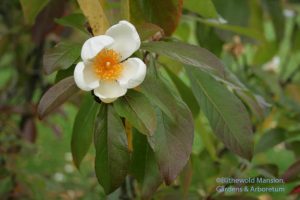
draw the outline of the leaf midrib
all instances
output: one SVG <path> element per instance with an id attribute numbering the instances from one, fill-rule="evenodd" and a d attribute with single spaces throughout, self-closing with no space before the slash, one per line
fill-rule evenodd
<path id="1" fill-rule="evenodd" d="M 201 88 L 202 90 L 210 101 L 214 106 L 219 114 L 222 118 L 226 125 L 230 131 L 230 132 L 234 133 L 234 130 L 233 132 L 230 126 L 229 126 L 227 121 L 225 117 L 224 117 L 222 113 L 219 109 L 217 105 L 208 94 L 205 88 L 199 81 L 200 80 L 196 80 Z M 239 141 L 235 134 L 233 134 L 234 137 L 237 142 L 241 147 L 242 145 L 237 141 Z"/>

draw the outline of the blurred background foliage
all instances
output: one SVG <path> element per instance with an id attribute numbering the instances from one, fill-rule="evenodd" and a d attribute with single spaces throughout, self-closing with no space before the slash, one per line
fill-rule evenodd
<path id="1" fill-rule="evenodd" d="M 245 161 L 226 149 L 213 133 L 203 113 L 197 114 L 197 107 L 192 107 L 193 115 L 196 111 L 194 146 L 191 159 L 177 180 L 170 186 L 161 186 L 155 194 L 153 199 L 279 199 L 298 199 L 300 184 L 299 174 L 300 170 L 299 154 L 300 149 L 300 4 L 298 0 L 185 0 L 181 9 L 181 1 L 171 0 L 157 1 L 153 0 L 139 1 L 130 1 L 130 13 L 126 13 L 124 0 L 108 0 L 102 3 L 110 25 L 130 14 L 136 16 L 132 21 L 138 22 L 142 20 L 155 24 L 163 29 L 166 36 L 171 40 L 179 40 L 204 47 L 220 58 L 223 62 L 255 96 L 264 109 L 247 105 L 251 100 L 248 95 L 236 93 L 245 103 L 251 114 L 255 136 L 255 147 L 254 156 L 251 162 Z M 75 0 L 1 0 L 0 7 L 0 199 L 128 199 L 139 194 L 135 183 L 129 184 L 130 188 L 121 188 L 106 198 L 103 190 L 97 182 L 93 168 L 94 151 L 89 152 L 82 165 L 80 172 L 75 169 L 70 151 L 70 143 L 73 123 L 80 101 L 80 95 L 73 96 L 70 100 L 42 121 L 38 119 L 36 109 L 42 94 L 55 82 L 73 73 L 74 66 L 46 76 L 43 67 L 43 55 L 57 43 L 64 41 L 63 50 L 71 43 L 73 52 L 69 53 L 68 60 L 60 61 L 61 65 L 71 65 L 79 58 L 75 56 L 80 50 L 80 45 L 89 35 L 88 25 Z M 279 193 L 217 194 L 215 189 L 218 184 L 215 180 L 219 177 L 257 177 L 285 177 L 285 192 Z M 181 92 L 186 91 L 182 98 L 194 99 L 182 64 L 160 55 L 158 66 L 165 78 Z M 149 37 L 155 28 L 149 25 L 141 34 Z M 184 83 L 185 88 L 178 88 Z"/>

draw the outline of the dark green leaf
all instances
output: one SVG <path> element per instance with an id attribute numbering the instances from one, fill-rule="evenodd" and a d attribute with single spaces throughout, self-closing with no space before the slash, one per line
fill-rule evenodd
<path id="1" fill-rule="evenodd" d="M 44 55 L 43 60 L 43 65 L 44 71 L 48 74 L 50 74 L 55 71 L 61 69 L 66 69 L 76 62 L 79 58 L 80 56 L 81 46 L 80 44 L 68 43 L 59 43 L 58 45 L 53 48 L 48 50 Z"/>
<path id="2" fill-rule="evenodd" d="M 279 170 L 277 165 L 273 164 L 263 164 L 261 165 L 256 165 L 253 169 L 253 170 L 257 170 L 257 172 L 261 175 L 265 177 L 274 178 L 278 177 L 279 176 L 278 173 Z"/>
<path id="3" fill-rule="evenodd" d="M 283 10 L 282 1 L 278 0 L 262 0 L 263 3 L 267 9 L 271 18 L 273 25 L 275 29 L 276 35 L 277 40 L 279 41 L 283 38 L 285 29 L 285 21 L 283 13 Z"/>
<path id="4" fill-rule="evenodd" d="M 157 25 L 163 29 L 167 36 L 169 36 L 173 33 L 177 26 L 181 15 L 182 7 L 183 0 L 166 0 L 162 1 L 152 0 L 130 0 L 130 17 L 133 22 L 137 24 L 144 22 L 149 22 Z"/>
<path id="5" fill-rule="evenodd" d="M 168 88 L 163 84 L 161 80 L 157 79 L 159 78 L 154 75 L 156 74 L 152 74 L 151 70 L 153 70 L 155 66 L 154 65 L 147 69 L 147 75 L 142 85 L 141 84 L 141 88 L 142 94 L 143 92 L 148 99 L 149 99 L 157 106 L 170 118 L 174 120 L 175 120 L 173 113 L 173 108 L 176 107 L 176 102 L 175 102 L 172 94 Z"/>
<path id="6" fill-rule="evenodd" d="M 259 65 L 264 64 L 272 59 L 272 58 L 276 53 L 278 50 L 278 44 L 275 42 L 264 42 L 259 45 L 255 54 L 254 61 L 253 61 L 255 65 Z"/>
<path id="7" fill-rule="evenodd" d="M 127 141 L 126 134 L 121 120 L 110 105 L 104 105 L 101 109 L 97 118 L 97 126 L 95 132 L 95 144 L 96 152 L 95 167 L 96 175 L 100 184 L 104 189 L 107 195 L 115 190 L 122 184 L 126 177 L 128 171 L 130 158 Z"/>
<path id="8" fill-rule="evenodd" d="M 212 1 L 210 0 L 185 0 L 184 3 L 184 8 L 188 9 L 206 18 L 217 18 L 219 17 L 214 5 Z"/>
<path id="9" fill-rule="evenodd" d="M 200 46 L 207 49 L 216 55 L 220 55 L 223 49 L 223 42 L 216 33 L 215 29 L 212 27 L 202 23 L 198 22 L 196 24 L 196 36 Z"/>
<path id="10" fill-rule="evenodd" d="M 136 24 L 136 28 L 142 41 L 149 39 L 152 39 L 150 38 L 156 35 L 154 34 L 161 33 L 159 34 L 163 35 L 163 29 L 156 25 L 151 23 L 143 23 L 141 24 Z"/>
<path id="11" fill-rule="evenodd" d="M 253 152 L 253 135 L 251 127 L 251 123 L 246 109 L 240 100 L 227 90 L 224 86 L 209 75 L 199 70 L 187 68 L 187 71 L 192 83 L 192 89 L 197 100 L 201 108 L 208 119 L 212 128 L 217 136 L 221 139 L 227 148 L 228 148 L 237 154 L 247 159 L 251 159 Z"/>
<path id="12" fill-rule="evenodd" d="M 246 26 L 248 25 L 250 15 L 250 11 L 249 7 L 248 0 L 225 0 L 227 1 L 221 0 L 212 0 L 216 9 L 221 16 L 228 22 L 228 24 L 247 27 Z M 252 1 L 256 1 L 254 0 L 249 0 Z"/>
<path id="13" fill-rule="evenodd" d="M 156 162 L 154 154 L 152 150 L 147 141 L 147 137 L 138 133 L 137 131 L 133 131 L 133 149 L 131 167 L 131 172 L 135 178 L 136 178 L 140 185 L 141 189 L 142 199 L 150 199 L 151 197 L 157 189 L 162 183 L 163 181 L 159 171 L 158 166 Z"/>
<path id="14" fill-rule="evenodd" d="M 179 92 L 181 97 L 184 101 L 189 107 L 189 108 L 193 114 L 194 117 L 198 117 L 197 116 L 199 112 L 200 108 L 194 95 L 189 87 L 177 76 L 169 69 L 167 68 L 165 68 L 176 87 Z"/>
<path id="15" fill-rule="evenodd" d="M 20 0 L 20 1 L 25 18 L 25 21 L 26 19 L 27 23 L 32 24 L 36 21 L 35 20 L 36 17 L 43 8 L 48 4 L 49 0 L 42 0 L 44 1 L 38 0 Z"/>
<path id="16" fill-rule="evenodd" d="M 148 135 L 153 135 L 154 132 L 156 128 L 157 123 L 156 120 L 156 114 L 154 109 L 147 98 L 141 93 L 132 90 L 127 92 L 127 94 L 123 97 L 118 99 L 114 104 L 114 106 L 117 112 L 120 116 L 124 117 L 135 127 L 142 133 Z"/>
<path id="17" fill-rule="evenodd" d="M 55 22 L 61 25 L 77 29 L 85 33 L 88 33 L 86 29 L 85 30 L 84 25 L 86 21 L 86 20 L 83 14 L 79 13 L 73 13 L 73 14 L 66 16 L 63 17 L 58 19 L 55 19 Z"/>
<path id="18" fill-rule="evenodd" d="M 296 156 L 299 155 L 300 155 L 300 141 L 292 141 L 287 144 L 287 149 L 293 151 Z"/>
<path id="19" fill-rule="evenodd" d="M 236 89 L 238 90 L 235 90 L 237 95 L 245 104 L 250 110 L 252 114 L 260 120 L 261 120 L 264 118 L 266 109 L 266 106 L 261 104 L 256 98 L 250 91 L 242 90 Z"/>
<path id="20" fill-rule="evenodd" d="M 184 17 L 190 20 L 196 20 L 196 21 L 212 27 L 214 27 L 218 29 L 233 32 L 234 34 L 238 34 L 244 36 L 245 36 L 248 38 L 252 38 L 260 41 L 264 41 L 265 39 L 263 34 L 257 30 L 252 28 L 245 27 L 234 25 L 222 23 L 214 22 L 210 20 L 206 20 L 198 17 L 192 16 L 186 16 Z M 231 39 L 232 33 L 229 38 Z M 221 33 L 220 35 L 222 35 Z"/>
<path id="21" fill-rule="evenodd" d="M 94 100 L 92 95 L 88 94 L 90 95 L 87 95 L 82 104 L 76 116 L 73 126 L 72 136 L 71 143 L 71 147 L 73 159 L 75 165 L 78 169 L 80 168 L 80 164 L 86 154 L 87 153 L 92 142 L 93 135 L 94 131 L 94 125 L 97 114 L 99 110 L 100 105 Z"/>
<path id="22" fill-rule="evenodd" d="M 284 141 L 286 137 L 285 135 L 285 131 L 282 129 L 273 129 L 275 130 L 271 130 L 263 135 L 255 146 L 255 154 L 263 152 L 267 150 Z"/>
<path id="23" fill-rule="evenodd" d="M 297 51 L 300 50 L 300 25 L 296 24 L 294 27 L 292 34 L 292 49 L 293 51 Z"/>
<path id="24" fill-rule="evenodd" d="M 162 42 L 153 42 L 143 43 L 141 47 L 142 49 L 160 54 L 162 54 L 180 62 L 200 68 L 209 72 L 212 72 L 220 77 L 224 78 L 225 74 L 224 70 L 224 66 L 218 58 L 207 50 L 198 46 L 188 44 L 180 42 L 166 42 L 160 41 Z"/>
<path id="25" fill-rule="evenodd" d="M 64 79 L 65 78 L 70 77 L 68 76 L 73 76 L 75 67 L 75 65 L 72 66 L 67 69 L 63 69 L 58 71 L 55 77 L 55 81 L 56 83 Z"/>
<path id="26" fill-rule="evenodd" d="M 70 97 L 74 94 L 79 90 L 76 85 L 73 76 L 62 80 L 56 84 L 46 91 L 46 92 L 42 97 L 39 103 L 38 108 L 38 112 L 39 118 L 42 118 L 57 108 L 62 104 Z"/>

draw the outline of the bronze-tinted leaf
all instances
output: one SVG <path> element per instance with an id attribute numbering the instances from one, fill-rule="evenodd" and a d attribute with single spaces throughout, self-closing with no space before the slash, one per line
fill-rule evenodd
<path id="1" fill-rule="evenodd" d="M 300 160 L 298 160 L 290 166 L 284 173 L 281 177 L 282 178 L 283 178 L 285 182 L 289 182 L 299 179 L 300 169 Z"/>
<path id="2" fill-rule="evenodd" d="M 47 50 L 43 57 L 43 68 L 46 73 L 46 74 L 50 74 L 57 70 L 62 69 L 66 69 L 76 62 L 79 58 L 80 56 L 81 46 L 80 44 L 68 43 L 59 43 L 59 44 L 54 47 L 54 48 Z"/>
<path id="3" fill-rule="evenodd" d="M 189 158 L 192 148 L 194 133 L 194 126 L 191 112 L 185 103 L 171 93 L 171 89 L 166 86 L 159 78 L 148 76 L 142 85 L 142 92 L 151 100 L 153 104 L 159 107 L 161 109 L 157 109 L 157 128 L 153 136 L 149 136 L 148 139 L 149 143 L 153 150 L 162 176 L 166 183 L 169 184 L 173 181 L 185 166 Z"/>
<path id="4" fill-rule="evenodd" d="M 46 92 L 42 97 L 39 103 L 38 108 L 38 114 L 40 119 L 41 119 L 54 110 L 64 103 L 65 101 L 79 90 L 76 85 L 73 76 L 62 80 L 56 84 L 46 91 Z"/>
<path id="5" fill-rule="evenodd" d="M 137 24 L 144 22 L 147 22 L 155 24 L 162 28 L 167 36 L 170 36 L 175 30 L 179 22 L 180 16 L 181 16 L 183 0 L 166 0 L 162 1 L 154 0 L 142 0 L 144 1 L 136 0 L 130 0 L 130 20 Z"/>
<path id="6" fill-rule="evenodd" d="M 188 44 L 180 42 L 167 42 L 162 41 L 158 42 L 151 42 L 143 43 L 141 47 L 142 49 L 167 56 L 175 60 L 191 66 L 197 67 L 215 74 L 222 78 L 225 78 L 225 71 L 223 63 L 213 54 L 207 50 L 198 46 Z"/>

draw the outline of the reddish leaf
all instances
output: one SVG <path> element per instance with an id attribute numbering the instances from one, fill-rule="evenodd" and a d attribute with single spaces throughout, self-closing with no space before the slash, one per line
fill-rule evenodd
<path id="1" fill-rule="evenodd" d="M 79 90 L 76 85 L 73 76 L 65 79 L 64 79 L 53 86 L 47 91 L 46 92 L 41 99 L 38 106 L 38 115 L 40 119 L 41 119 L 52 111 L 54 110 L 62 104 L 70 97 L 74 94 Z"/>
<path id="2" fill-rule="evenodd" d="M 143 22 L 149 22 L 155 24 L 159 26 L 163 29 L 167 36 L 170 36 L 175 30 L 179 22 L 180 16 L 181 16 L 183 0 L 166 0 L 162 1 L 154 0 L 145 0 L 141 1 L 137 0 L 130 0 L 130 16 L 132 21 L 137 24 Z"/>
<path id="3" fill-rule="evenodd" d="M 299 185 L 295 187 L 294 187 L 290 193 L 291 194 L 299 194 L 300 192 L 300 185 Z"/>
<path id="4" fill-rule="evenodd" d="M 28 119 L 27 119 L 22 128 L 22 137 L 28 141 L 32 143 L 34 143 L 35 142 L 37 133 L 35 121 L 31 118 L 30 118 Z"/>
<path id="5" fill-rule="evenodd" d="M 44 40 L 47 35 L 48 34 L 53 31 L 58 27 L 56 23 L 54 21 L 55 18 L 59 18 L 63 15 L 65 8 L 66 2 L 68 1 L 64 0 L 52 0 L 38 15 L 36 18 L 36 21 L 32 29 L 32 38 L 35 43 L 39 43 Z"/>
<path id="6" fill-rule="evenodd" d="M 300 160 L 298 160 L 289 167 L 282 176 L 282 178 L 283 178 L 285 182 L 290 182 L 298 178 L 298 177 L 300 173 Z"/>
<path id="7" fill-rule="evenodd" d="M 152 136 L 148 137 L 149 143 L 154 152 L 156 160 L 157 160 L 161 174 L 167 184 L 171 184 L 185 166 L 189 158 L 192 148 L 194 133 L 194 127 L 192 115 L 186 104 L 173 95 L 168 87 L 160 79 L 148 76 L 142 85 L 142 92 L 156 105 L 161 109 L 157 109 L 157 128 Z"/>

